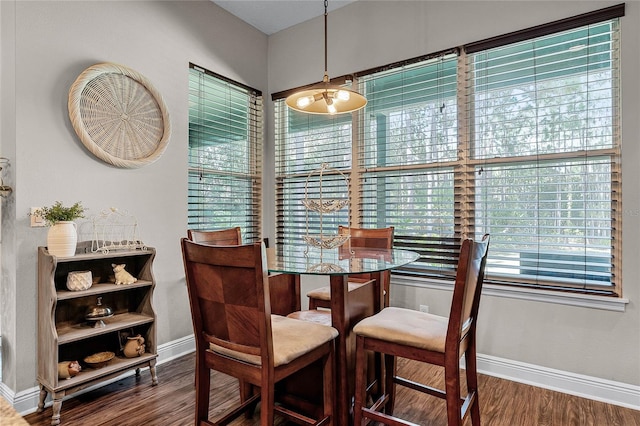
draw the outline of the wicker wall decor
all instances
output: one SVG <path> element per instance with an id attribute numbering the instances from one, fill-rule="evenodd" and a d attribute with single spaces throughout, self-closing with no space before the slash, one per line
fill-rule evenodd
<path id="1" fill-rule="evenodd" d="M 117 167 L 126 168 L 141 167 L 152 163 L 160 157 L 166 148 L 171 133 L 169 115 L 161 95 L 145 77 L 130 68 L 114 63 L 99 63 L 88 68 L 79 75 L 69 91 L 68 108 L 71 122 L 78 136 L 87 149 L 98 158 Z"/>

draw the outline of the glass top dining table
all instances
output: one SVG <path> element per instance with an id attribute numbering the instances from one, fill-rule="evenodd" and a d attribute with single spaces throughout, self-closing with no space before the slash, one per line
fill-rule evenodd
<path id="1" fill-rule="evenodd" d="M 333 249 L 324 249 L 302 245 L 277 245 L 267 251 L 268 270 L 270 274 L 279 273 L 285 276 L 295 276 L 298 281 L 298 298 L 299 296 L 299 276 L 304 275 L 323 275 L 329 278 L 331 297 L 330 304 L 331 325 L 338 330 L 339 335 L 336 341 L 336 368 L 335 385 L 336 411 L 334 425 L 349 425 L 352 419 L 350 415 L 354 389 L 354 377 L 355 341 L 352 330 L 354 325 L 363 318 L 374 314 L 383 308 L 383 285 L 387 277 L 384 272 L 410 263 L 418 259 L 418 253 L 401 249 L 376 249 L 351 247 L 347 244 Z M 360 277 L 368 279 L 365 285 L 359 286 L 357 291 L 349 291 L 349 280 Z"/>
<path id="2" fill-rule="evenodd" d="M 378 249 L 342 246 L 338 248 L 330 249 L 317 248 L 300 245 L 278 245 L 268 254 L 268 269 L 270 273 L 302 274 L 331 276 L 336 275 L 347 275 L 379 272 L 397 268 L 417 260 L 419 256 L 416 252 L 400 249 Z"/>

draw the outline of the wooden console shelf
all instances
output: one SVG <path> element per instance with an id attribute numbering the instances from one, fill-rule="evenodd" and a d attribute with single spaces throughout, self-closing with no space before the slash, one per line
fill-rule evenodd
<path id="1" fill-rule="evenodd" d="M 40 389 L 39 411 L 43 410 L 46 397 L 50 392 L 53 402 L 52 425 L 59 425 L 62 401 L 65 396 L 98 383 L 120 375 L 133 368 L 140 375 L 140 368 L 149 367 L 153 385 L 157 384 L 156 367 L 157 350 L 156 337 L 156 317 L 152 304 L 155 282 L 152 271 L 155 249 L 121 250 L 105 253 L 87 253 L 91 242 L 80 242 L 75 257 L 58 257 L 50 255 L 45 247 L 38 247 L 38 378 Z M 87 290 L 73 291 L 67 289 L 66 284 L 68 274 L 75 271 L 91 271 L 95 283 Z M 99 327 L 85 319 L 86 311 L 95 304 L 99 296 L 103 306 L 111 308 L 113 316 L 103 319 Z M 145 352 L 140 357 L 126 358 L 122 350 L 128 338 L 139 334 L 145 339 Z M 113 284 L 112 264 L 125 264 L 127 271 L 137 278 L 136 283 L 125 285 Z M 92 368 L 84 362 L 84 358 L 92 354 L 105 351 L 112 352 L 116 355 L 107 365 L 99 368 Z M 83 369 L 76 376 L 66 379 L 58 378 L 58 362 L 78 361 Z"/>

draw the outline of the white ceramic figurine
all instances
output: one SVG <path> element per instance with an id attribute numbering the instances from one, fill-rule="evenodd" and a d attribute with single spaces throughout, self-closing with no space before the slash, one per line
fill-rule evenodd
<path id="1" fill-rule="evenodd" d="M 128 272 L 124 269 L 126 265 L 124 264 L 111 264 L 115 275 L 115 285 L 126 284 L 131 284 L 136 282 L 137 278 L 134 277 Z"/>

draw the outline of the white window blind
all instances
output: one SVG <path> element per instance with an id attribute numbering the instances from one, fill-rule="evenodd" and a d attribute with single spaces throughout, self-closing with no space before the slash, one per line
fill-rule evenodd
<path id="1" fill-rule="evenodd" d="M 241 226 L 243 242 L 259 241 L 261 237 L 262 141 L 262 96 L 260 92 L 229 80 L 190 63 L 189 76 L 189 163 L 188 186 L 188 227 L 194 229 L 220 229 Z"/>
<path id="2" fill-rule="evenodd" d="M 469 162 L 475 173 L 475 214 L 470 221 L 478 233 L 491 232 L 492 239 L 487 268 L 488 276 L 495 280 L 554 287 L 565 287 L 608 291 L 616 288 L 620 259 L 613 255 L 620 243 L 616 217 L 620 194 L 619 175 L 620 150 L 618 114 L 619 64 L 618 20 L 616 19 L 477 52 L 468 56 L 468 108 L 473 118 Z"/>

